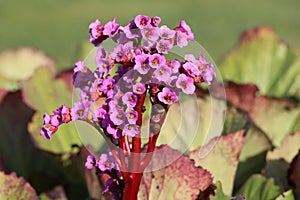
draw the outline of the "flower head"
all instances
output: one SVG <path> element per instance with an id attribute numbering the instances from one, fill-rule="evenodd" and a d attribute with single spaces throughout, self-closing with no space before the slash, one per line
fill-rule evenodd
<path id="1" fill-rule="evenodd" d="M 182 20 L 178 26 L 178 27 L 174 29 L 177 30 L 181 32 L 186 34 L 187 35 L 187 39 L 190 40 L 194 40 L 194 36 L 193 32 L 192 32 L 190 27 L 186 24 L 185 20 Z"/>
<path id="2" fill-rule="evenodd" d="M 114 110 L 110 115 L 110 119 L 114 124 L 115 125 L 120 125 L 124 123 L 125 118 L 125 114 L 123 110 Z"/>
<path id="3" fill-rule="evenodd" d="M 134 110 L 129 111 L 127 114 L 126 112 L 126 117 L 129 124 L 136 124 L 136 122 L 138 118 L 138 112 Z"/>
<path id="4" fill-rule="evenodd" d="M 178 73 L 179 71 L 180 66 L 181 68 L 181 62 L 180 62 L 177 60 L 171 60 L 173 61 L 169 62 L 169 65 L 172 70 L 173 73 Z"/>
<path id="5" fill-rule="evenodd" d="M 96 46 L 99 46 L 108 36 L 103 33 L 104 28 L 101 23 L 97 18 L 96 21 L 90 24 L 89 26 L 90 38 L 90 42 Z"/>
<path id="6" fill-rule="evenodd" d="M 163 55 L 157 54 L 152 54 L 154 55 L 150 55 L 149 58 L 149 65 L 153 68 L 157 68 L 158 66 L 165 65 L 166 61 L 166 59 Z"/>
<path id="7" fill-rule="evenodd" d="M 74 103 L 73 109 L 72 107 L 71 110 L 71 114 L 70 112 L 72 119 L 72 121 L 75 121 L 81 119 L 86 119 L 88 117 L 89 109 L 90 111 L 91 102 L 87 101 L 80 101 L 82 102 L 78 102 Z"/>
<path id="8" fill-rule="evenodd" d="M 146 54 L 143 54 L 135 56 L 135 62 L 134 69 L 138 71 L 141 74 L 147 74 L 150 68 L 149 64 L 148 61 L 149 63 L 148 55 Z"/>
<path id="9" fill-rule="evenodd" d="M 127 105 L 127 107 L 131 108 L 135 107 L 135 106 L 137 102 L 137 96 L 131 92 L 126 92 L 122 98 L 123 103 Z"/>
<path id="10" fill-rule="evenodd" d="M 45 139 L 49 140 L 50 138 L 58 129 L 56 126 L 50 125 L 45 125 L 47 126 L 43 126 L 40 130 L 40 135 L 44 136 Z"/>
<path id="11" fill-rule="evenodd" d="M 172 73 L 172 72 L 171 68 L 166 65 L 161 65 L 153 72 L 155 73 L 153 73 L 156 79 L 160 81 L 162 81 L 166 83 L 170 77 Z"/>
<path id="12" fill-rule="evenodd" d="M 164 87 L 162 91 L 158 93 L 157 97 L 158 97 L 159 100 L 163 103 L 167 105 L 169 105 L 173 104 L 173 103 L 178 101 L 178 97 L 177 94 L 168 88 L 166 87 Z"/>
<path id="13" fill-rule="evenodd" d="M 139 15 L 135 17 L 134 21 L 136 26 L 141 29 L 146 28 L 152 27 L 151 26 L 151 18 L 148 16 L 143 15 Z"/>
<path id="14" fill-rule="evenodd" d="M 97 163 L 98 168 L 102 171 L 110 170 L 115 167 L 115 165 L 112 158 L 107 154 L 101 154 L 101 155 Z"/>
<path id="15" fill-rule="evenodd" d="M 138 94 L 143 94 L 146 90 L 145 84 L 141 83 L 137 83 L 133 85 L 133 93 Z"/>
<path id="16" fill-rule="evenodd" d="M 109 36 L 109 37 L 113 37 L 117 34 L 119 29 L 120 29 L 120 25 L 116 23 L 116 19 L 114 17 L 114 19 L 106 24 L 103 29 L 103 34 Z"/>
<path id="17" fill-rule="evenodd" d="M 175 31 L 170 29 L 165 25 L 164 25 L 160 27 L 159 32 L 160 37 L 164 39 L 170 39 L 175 37 L 175 33 L 176 33 Z"/>
<path id="18" fill-rule="evenodd" d="M 173 46 L 173 42 L 169 40 L 162 39 L 160 40 L 159 41 L 156 46 L 157 51 L 160 53 L 164 54 L 168 54 L 168 52 Z"/>
<path id="19" fill-rule="evenodd" d="M 97 161 L 95 156 L 89 155 L 86 160 L 85 165 L 86 168 L 90 170 L 91 169 L 95 168 L 97 165 Z"/>
<path id="20" fill-rule="evenodd" d="M 152 27 L 150 28 L 145 28 L 141 30 L 142 37 L 146 40 L 157 41 L 159 37 L 159 33 L 158 30 L 160 30 L 156 27 Z"/>
<path id="21" fill-rule="evenodd" d="M 152 18 L 151 19 L 151 25 L 155 27 L 156 27 L 160 24 L 161 20 L 161 18 L 157 16 L 156 16 Z"/>
<path id="22" fill-rule="evenodd" d="M 193 78 L 189 77 L 184 74 L 180 74 L 176 82 L 176 87 L 180 89 L 186 94 L 193 94 L 196 88 L 195 87 Z"/>
<path id="23" fill-rule="evenodd" d="M 133 124 L 126 124 L 124 127 L 123 131 L 126 136 L 130 137 L 134 137 L 139 133 L 139 129 L 137 125 Z"/>

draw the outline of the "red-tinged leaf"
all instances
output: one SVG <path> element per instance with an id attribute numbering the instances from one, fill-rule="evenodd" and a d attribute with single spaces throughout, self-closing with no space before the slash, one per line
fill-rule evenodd
<path id="1" fill-rule="evenodd" d="M 299 140 L 300 142 L 300 132 L 297 132 L 292 135 L 288 135 L 282 142 L 280 147 L 276 148 L 272 151 L 268 151 L 266 158 L 267 162 L 264 170 L 263 171 L 265 176 L 267 177 L 274 178 L 276 184 L 280 185 L 286 190 L 290 188 L 290 186 L 288 178 L 288 171 L 291 163 L 293 159 L 297 154 L 300 147 Z"/>
<path id="2" fill-rule="evenodd" d="M 292 160 L 297 154 L 300 147 L 300 142 L 299 144 L 300 138 L 300 131 L 290 135 L 286 136 L 282 142 L 279 148 L 275 148 L 273 151 L 269 151 L 267 155 L 267 160 L 272 160 L 283 159 L 287 162 L 289 163 L 293 161 Z"/>
<path id="3" fill-rule="evenodd" d="M 253 106 L 258 90 L 257 86 L 253 84 L 238 84 L 234 82 L 230 81 L 229 81 L 227 85 L 225 86 L 226 100 L 228 101 L 234 106 L 240 109 L 245 111 L 249 111 Z M 223 98 L 223 96 L 222 92 L 223 86 L 216 82 L 213 82 L 215 90 L 213 90 L 213 95 L 219 98 Z"/>
<path id="4" fill-rule="evenodd" d="M 282 41 L 269 27 L 260 27 L 246 32 L 242 35 L 238 44 L 224 59 L 219 66 L 222 77 L 225 81 L 233 81 L 242 84 L 251 83 L 257 85 L 262 95 L 281 97 L 293 97 L 300 98 L 300 54 L 298 50 L 293 49 Z"/>
<path id="5" fill-rule="evenodd" d="M 225 136 L 216 137 L 204 146 L 190 153 L 189 157 L 195 161 L 195 166 L 200 166 L 207 170 L 211 172 L 215 180 L 220 180 L 223 186 L 225 194 L 231 195 L 233 187 L 235 174 L 237 169 L 238 162 L 240 153 L 242 149 L 245 139 L 243 135 L 245 130 L 241 130 L 234 133 L 231 133 Z M 211 143 L 215 144 L 216 140 L 217 142 L 214 148 L 204 157 L 201 155 L 205 152 L 207 148 L 211 149 L 210 144 Z"/>
<path id="6" fill-rule="evenodd" d="M 0 172 L 0 199 L 18 199 L 23 200 L 21 199 L 28 200 L 37 200 L 39 199 L 35 191 L 28 182 L 26 182 L 24 178 L 20 177 L 18 178 L 15 173 L 14 173 L 7 175 L 2 172 Z"/>
<path id="7" fill-rule="evenodd" d="M 0 106 L 4 97 L 5 97 L 8 92 L 7 90 L 1 89 L 0 90 Z"/>
<path id="8" fill-rule="evenodd" d="M 15 93 L 8 93 L 5 97 L 0 107 L 0 154 L 4 161 L 7 168 L 12 171 L 23 177 L 31 183 L 38 192 L 47 191 L 55 185 L 68 183 L 67 187 L 69 194 L 73 191 L 77 189 L 75 196 L 80 197 L 87 196 L 87 193 L 84 182 L 84 178 L 80 176 L 76 165 L 68 167 L 66 159 L 64 163 L 62 163 L 61 155 L 55 155 L 37 149 L 30 135 L 27 130 L 27 125 L 35 112 L 23 103 L 21 92 L 17 92 Z M 80 190 L 73 185 L 75 185 L 80 183 L 81 180 Z M 67 177 L 68 174 L 73 177 Z"/>
<path id="9" fill-rule="evenodd" d="M 262 172 L 261 171 L 265 166 L 266 161 L 265 160 L 268 149 L 269 151 L 272 147 L 272 145 L 270 141 L 265 134 L 259 129 L 253 125 L 252 124 L 246 132 L 245 141 L 239 158 L 239 162 L 237 170 L 235 175 L 234 190 L 235 191 L 242 186 L 247 179 L 253 174 L 258 173 Z"/>
<path id="10" fill-rule="evenodd" d="M 46 68 L 40 67 L 42 68 L 37 69 L 35 73 L 31 78 L 27 80 L 22 82 L 24 102 L 25 100 L 26 104 L 37 111 L 33 117 L 31 122 L 28 126 L 28 130 L 33 138 L 38 148 L 57 154 L 62 153 L 68 152 L 72 150 L 72 145 L 75 144 L 80 145 L 81 143 L 80 137 L 78 135 L 74 123 L 69 123 L 69 124 L 60 126 L 56 134 L 52 136 L 50 141 L 46 140 L 43 136 L 40 135 L 40 129 L 43 123 L 43 119 L 42 119 L 44 112 L 50 113 L 54 110 L 59 106 L 63 104 L 70 107 L 72 100 L 72 93 L 70 85 L 73 84 L 66 80 L 68 80 L 70 75 L 61 76 L 55 79 L 53 74 Z"/>
<path id="11" fill-rule="evenodd" d="M 25 80 L 32 76 L 32 75 L 37 68 L 46 66 L 53 72 L 55 71 L 53 59 L 49 57 L 42 52 L 32 48 L 28 47 L 23 47 L 16 50 L 7 50 L 0 53 L 0 88 L 4 88 L 11 91 L 15 90 L 20 88 L 18 81 Z"/>
<path id="12" fill-rule="evenodd" d="M 296 194 L 299 199 L 300 197 L 300 149 L 299 149 L 298 153 L 293 159 L 290 166 L 288 173 L 288 177 L 290 182 L 296 189 Z"/>
<path id="13" fill-rule="evenodd" d="M 266 133 L 269 138 L 274 146 L 278 147 L 286 136 L 292 132 L 298 116 L 300 115 L 300 108 L 291 102 L 283 99 L 267 98 L 268 97 L 258 96 L 255 100 L 253 107 L 249 113 L 250 116 L 253 121 L 262 131 Z"/>
<path id="14" fill-rule="evenodd" d="M 172 149 L 166 145 L 162 145 L 156 149 L 150 164 L 146 170 L 151 172 L 144 173 L 138 196 L 140 200 L 159 200 L 172 199 L 176 200 L 195 199 L 198 197 L 200 191 L 204 191 L 210 188 L 212 182 L 212 178 L 210 173 L 203 169 L 198 167 L 194 167 L 194 162 L 187 157 L 183 156 L 181 152 Z M 166 166 L 162 169 L 161 166 Z"/>
<path id="15" fill-rule="evenodd" d="M 247 84 L 241 85 L 231 82 L 225 87 L 226 95 L 226 100 L 230 102 L 234 106 L 247 112 L 250 117 L 257 127 L 261 129 L 267 135 L 274 146 L 279 146 L 284 137 L 290 133 L 296 131 L 300 126 L 296 124 L 300 118 L 300 107 L 292 102 L 285 99 L 274 98 L 258 95 L 258 90 L 256 86 L 251 84 Z M 218 98 L 218 89 L 212 94 Z M 221 86 L 218 84 L 214 84 L 215 88 L 220 88 Z"/>

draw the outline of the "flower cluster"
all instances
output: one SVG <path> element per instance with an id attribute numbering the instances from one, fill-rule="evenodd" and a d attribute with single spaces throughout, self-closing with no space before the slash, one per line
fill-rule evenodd
<path id="1" fill-rule="evenodd" d="M 44 121 L 43 127 L 41 128 L 40 133 L 46 139 L 50 139 L 51 136 L 56 132 L 58 128 L 61 124 L 70 122 L 71 120 L 71 109 L 63 105 L 61 106 L 59 106 L 53 113 L 53 115 L 50 115 L 46 113 L 43 115 Z"/>
<path id="2" fill-rule="evenodd" d="M 108 154 L 101 154 L 100 158 L 98 159 L 94 156 L 91 155 L 87 157 L 87 159 L 85 165 L 87 169 L 90 169 L 97 168 L 103 172 L 107 170 L 112 170 L 115 166 L 112 156 Z"/>
<path id="3" fill-rule="evenodd" d="M 194 40 L 194 34 L 183 19 L 177 27 L 171 29 L 165 25 L 159 26 L 161 20 L 158 16 L 153 17 L 138 15 L 127 25 L 123 27 L 114 19 L 103 25 L 98 19 L 89 25 L 90 41 L 93 45 L 98 47 L 96 55 L 94 59 L 97 68 L 92 72 L 83 61 L 78 61 L 74 68 L 73 83 L 74 87 L 80 89 L 80 101 L 75 103 L 73 108 L 61 107 L 54 111 L 54 115 L 44 114 L 44 124 L 40 132 L 47 140 L 57 131 L 58 126 L 69 121 L 83 120 L 102 128 L 104 136 L 109 138 L 112 143 L 121 148 L 120 155 L 125 152 L 128 157 L 131 151 L 138 154 L 140 147 L 134 146 L 141 143 L 133 143 L 134 139 L 139 137 L 142 123 L 142 116 L 145 109 L 144 104 L 147 95 L 152 105 L 152 117 L 149 125 L 156 128 L 150 133 L 151 137 L 159 132 L 166 113 L 170 105 L 178 101 L 179 93 L 194 94 L 197 82 L 210 84 L 215 76 L 214 67 L 201 54 L 196 58 L 193 54 L 188 54 L 182 59 L 168 60 L 166 56 L 174 46 L 184 47 L 188 45 L 188 41 Z M 97 168 L 103 171 L 112 169 L 114 165 L 105 153 L 98 159 L 89 155 L 86 164 L 87 169 Z M 109 37 L 116 43 L 112 51 L 108 51 L 104 48 L 99 47 Z M 104 103 L 99 107 L 97 102 L 103 98 Z M 151 139 L 154 144 L 149 144 L 150 149 L 155 147 L 155 140 Z M 163 112 L 158 109 L 157 104 L 162 108 Z M 120 164 L 125 162 L 116 162 Z"/>
<path id="4" fill-rule="evenodd" d="M 103 48 L 98 48 L 97 54 L 95 58 L 97 69 L 93 72 L 81 61 L 76 63 L 74 69 L 74 87 L 81 90 L 81 101 L 75 103 L 69 114 L 72 121 L 81 120 L 89 120 L 89 117 L 101 126 L 106 134 L 114 139 L 118 139 L 123 134 L 129 137 L 133 137 L 139 134 L 139 125 L 137 125 L 138 114 L 136 106 L 138 100 L 149 91 L 151 96 L 151 100 L 152 104 L 161 104 L 168 106 L 177 101 L 179 92 L 187 94 L 193 94 L 195 90 L 195 83 L 205 82 L 210 84 L 215 74 L 212 64 L 205 60 L 201 54 L 197 59 L 192 54 L 187 54 L 182 62 L 176 59 L 168 61 L 164 55 L 168 53 L 173 46 L 185 47 L 189 41 L 195 38 L 190 28 L 183 19 L 176 28 L 171 29 L 165 25 L 159 27 L 161 20 L 159 17 L 150 18 L 149 16 L 139 15 L 124 27 L 116 23 L 115 19 L 103 25 L 98 19 L 89 25 L 90 40 L 95 46 L 99 46 L 106 38 L 112 38 L 117 44 L 112 52 L 108 52 Z M 57 129 L 58 125 L 67 121 L 55 120 L 60 114 L 57 110 L 56 113 L 51 119 L 49 115 L 45 114 L 44 121 L 44 125 L 40 133 L 48 139 Z M 102 97 L 107 98 L 105 103 L 99 108 L 91 112 L 91 105 Z M 112 72 L 114 69 L 116 72 L 114 76 Z M 64 109 L 71 110 L 64 107 Z"/>

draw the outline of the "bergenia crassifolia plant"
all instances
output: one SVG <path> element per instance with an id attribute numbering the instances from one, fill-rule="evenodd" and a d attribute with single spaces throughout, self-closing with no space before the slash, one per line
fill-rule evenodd
<path id="1" fill-rule="evenodd" d="M 54 111 L 52 115 L 44 113 L 44 124 L 39 133 L 49 140 L 61 124 L 73 121 L 82 120 L 96 127 L 103 136 L 110 148 L 109 152 L 98 157 L 91 155 L 87 157 L 85 166 L 89 169 L 96 169 L 98 176 L 106 175 L 106 187 L 103 192 L 109 192 L 113 199 L 119 199 L 132 200 L 136 199 L 143 172 L 151 160 L 152 153 L 155 149 L 157 139 L 169 108 L 173 103 L 178 102 L 180 93 L 193 94 L 196 88 L 195 84 L 202 83 L 210 84 L 215 76 L 214 66 L 201 55 L 186 54 L 183 60 L 176 59 L 168 60 L 166 56 L 174 46 L 185 47 L 189 41 L 194 41 L 194 34 L 183 19 L 178 26 L 172 29 L 165 25 L 159 26 L 161 20 L 158 16 L 153 17 L 138 15 L 124 27 L 117 23 L 115 18 L 104 25 L 98 20 L 89 25 L 90 41 L 94 46 L 98 47 L 95 59 L 96 69 L 93 71 L 85 65 L 84 61 L 79 61 L 74 65 L 73 86 L 80 89 L 80 101 L 75 103 L 71 109 L 63 105 Z M 146 110 L 145 101 L 151 101 L 148 141 L 144 146 L 141 141 L 141 128 L 143 121 L 143 115 Z M 101 47 L 102 43 L 109 38 L 117 44 L 111 52 Z M 104 102 L 101 106 L 98 102 Z"/>

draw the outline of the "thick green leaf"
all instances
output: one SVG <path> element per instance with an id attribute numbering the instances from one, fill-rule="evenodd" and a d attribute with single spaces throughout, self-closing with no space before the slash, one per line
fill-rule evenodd
<path id="1" fill-rule="evenodd" d="M 22 82 L 23 92 L 24 101 L 31 107 L 37 110 L 33 118 L 31 123 L 29 125 L 28 129 L 35 141 L 36 145 L 40 148 L 53 153 L 62 153 L 70 151 L 73 144 L 82 144 L 76 130 L 75 125 L 72 123 L 65 125 L 60 126 L 60 127 L 56 134 L 52 137 L 50 141 L 45 140 L 40 134 L 40 129 L 43 123 L 42 118 L 44 112 L 50 113 L 54 110 L 60 105 L 65 104 L 69 106 L 71 105 L 71 101 L 72 93 L 68 88 L 70 88 L 62 78 L 55 79 L 53 73 L 47 68 L 39 68 L 31 78 Z"/>
<path id="2" fill-rule="evenodd" d="M 267 161 L 265 168 L 263 171 L 265 176 L 274 178 L 276 184 L 282 186 L 284 190 L 287 190 L 291 188 L 290 182 L 288 179 L 288 173 L 290 169 L 292 164 L 291 163 L 294 158 L 298 153 L 299 148 L 300 150 L 299 140 L 300 142 L 300 132 L 297 132 L 292 135 L 288 135 L 283 141 L 280 147 L 268 152 L 266 157 Z"/>
<path id="3" fill-rule="evenodd" d="M 187 157 L 183 156 L 181 152 L 172 149 L 166 145 L 157 148 L 149 165 L 147 171 L 151 172 L 144 173 L 138 196 L 139 200 L 155 200 L 182 199 L 180 200 L 196 199 L 200 191 L 204 191 L 209 188 L 212 183 L 212 178 L 210 173 L 203 169 L 195 167 L 193 161 Z M 166 166 L 162 169 L 161 166 Z"/>
<path id="4" fill-rule="evenodd" d="M 240 83 L 253 83 L 257 85 L 261 93 L 264 95 L 280 97 L 296 97 L 300 99 L 300 56 L 299 51 L 292 49 L 278 38 L 270 28 L 263 27 L 261 28 L 256 28 L 243 34 L 236 48 L 231 51 L 220 64 L 220 71 L 224 80 L 228 80 Z"/>
<path id="5" fill-rule="evenodd" d="M 60 167 L 57 162 L 59 157 L 37 150 L 27 130 L 27 124 L 31 119 L 34 111 L 24 104 L 20 91 L 16 93 L 8 93 L 4 98 L 0 108 L 0 154 L 4 161 L 7 168 L 11 171 L 13 171 L 22 176 L 32 184 L 39 192 L 49 188 L 53 183 L 62 181 L 62 174 L 60 171 Z"/>
<path id="6" fill-rule="evenodd" d="M 4 88 L 10 90 L 14 90 L 19 88 L 18 81 L 27 79 L 32 76 L 32 75 L 36 69 L 42 66 L 46 66 L 52 71 L 54 71 L 54 61 L 50 58 L 40 51 L 28 47 L 24 47 L 17 50 L 7 50 L 0 53 L 0 88 Z"/>
<path id="7" fill-rule="evenodd" d="M 278 200 L 295 200 L 292 190 L 289 190 L 284 193 L 280 195 L 275 199 Z"/>
<path id="8" fill-rule="evenodd" d="M 231 133 L 225 136 L 216 137 L 204 146 L 190 153 L 189 157 L 195 161 L 195 166 L 200 166 L 207 170 L 211 172 L 214 178 L 221 181 L 225 194 L 230 195 L 232 194 L 233 186 L 234 182 L 234 178 L 238 164 L 238 159 L 244 143 L 245 139 L 243 136 L 244 132 L 245 131 L 241 130 L 234 133 Z M 209 151 L 205 157 L 201 156 L 207 149 Z M 211 144 L 215 144 L 214 148 L 211 148 Z"/>
<path id="9" fill-rule="evenodd" d="M 235 175 L 234 191 L 238 191 L 237 190 L 252 174 L 256 173 L 260 173 L 260 171 L 264 168 L 265 164 L 265 160 L 267 151 L 271 149 L 272 145 L 268 139 L 263 132 L 262 133 L 259 129 L 252 125 L 249 129 L 246 134 L 245 142 L 243 147 L 239 158 L 239 162 L 236 174 Z"/>
<path id="10" fill-rule="evenodd" d="M 284 159 L 279 159 L 275 160 L 270 160 L 266 161 L 266 164 L 263 170 L 263 175 L 268 178 L 273 178 L 276 185 L 282 186 L 280 187 L 284 190 L 286 190 L 291 189 L 291 185 L 289 183 L 288 176 L 288 172 L 290 165 L 291 164 L 287 163 Z"/>
<path id="11" fill-rule="evenodd" d="M 267 155 L 267 160 L 272 160 L 283 159 L 287 162 L 290 163 L 295 156 L 297 155 L 298 151 L 300 148 L 299 142 L 300 140 L 300 131 L 290 135 L 286 136 L 281 144 L 279 148 L 275 148 L 273 151 L 269 151 Z"/>
<path id="12" fill-rule="evenodd" d="M 169 111 L 165 122 L 162 128 L 157 144 L 159 145 L 163 144 L 167 144 L 173 148 L 181 151 L 182 152 L 190 151 L 194 150 L 203 145 L 207 143 L 213 138 L 222 134 L 223 125 L 224 121 L 224 114 L 226 106 L 224 101 L 213 98 L 206 96 L 204 98 L 200 98 L 193 96 L 183 96 L 180 102 L 172 105 Z"/>
<path id="13" fill-rule="evenodd" d="M 233 198 L 232 198 L 228 196 L 225 194 L 224 194 L 221 182 L 219 181 L 218 180 L 216 184 L 217 188 L 216 192 L 214 196 L 209 199 L 212 200 L 245 200 L 244 196 L 242 195 L 237 196 L 239 197 Z"/>
<path id="14" fill-rule="evenodd" d="M 24 178 L 20 177 L 20 178 L 17 177 L 15 173 L 14 173 L 7 175 L 2 172 L 0 172 L 0 199 L 18 199 L 22 200 L 22 199 L 26 200 L 28 199 L 33 200 L 37 200 L 39 199 L 35 191 L 28 182 L 26 182 Z"/>
<path id="15" fill-rule="evenodd" d="M 224 194 L 221 182 L 219 181 L 217 181 L 216 184 L 217 187 L 215 196 L 211 197 L 211 200 L 231 200 L 231 198 L 225 194 Z"/>
<path id="16" fill-rule="evenodd" d="M 272 142 L 273 145 L 277 147 L 279 146 L 284 138 L 293 131 L 293 128 L 300 113 L 300 108 L 295 106 L 294 104 L 288 101 L 281 99 L 274 99 L 260 96 L 255 99 L 255 103 L 249 114 L 252 119 L 257 126 L 263 131 L 264 131 Z"/>
<path id="17" fill-rule="evenodd" d="M 274 184 L 274 180 L 272 179 L 268 179 L 260 175 L 252 175 L 247 181 L 238 192 L 240 194 L 244 194 L 246 199 L 252 200 L 268 200 L 275 199 L 281 192 L 281 188 L 278 186 Z"/>

